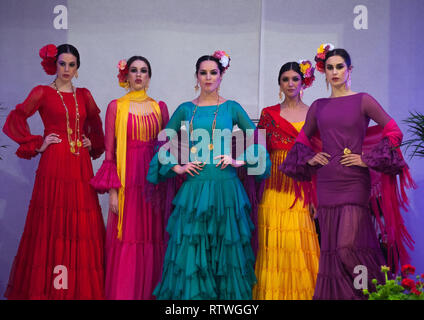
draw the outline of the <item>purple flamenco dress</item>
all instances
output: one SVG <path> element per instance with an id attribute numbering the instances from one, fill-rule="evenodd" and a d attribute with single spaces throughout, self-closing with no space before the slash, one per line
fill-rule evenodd
<path id="1" fill-rule="evenodd" d="M 355 278 L 360 274 L 356 266 L 365 266 L 368 273 L 368 289 L 373 290 L 372 279 L 376 278 L 380 283 L 384 283 L 384 276 L 381 272 L 381 266 L 387 264 L 379 244 L 369 205 L 371 196 L 371 169 L 388 176 L 395 177 L 407 168 L 399 149 L 395 149 L 389 133 L 401 133 L 394 121 L 372 97 L 364 92 L 348 96 L 318 99 L 310 107 L 303 129 L 280 169 L 287 175 L 299 181 L 311 181 L 316 177 L 317 198 L 318 202 L 317 213 L 321 235 L 321 251 L 317 281 L 313 299 L 341 299 L 345 300 L 366 298 L 362 292 L 362 286 L 355 285 Z M 319 131 L 322 142 L 322 150 L 331 156 L 327 165 L 310 166 L 307 162 L 316 154 L 311 143 Z M 374 120 L 383 129 L 383 134 L 373 148 L 366 148 L 364 144 L 370 119 Z M 340 160 L 345 152 L 359 154 L 368 167 L 341 165 Z M 401 262 L 406 260 L 404 241 L 408 246 L 412 242 L 406 230 L 402 229 L 403 240 L 396 243 L 398 247 L 394 251 L 403 253 L 400 257 Z M 385 216 L 386 224 L 391 223 Z M 401 232 L 398 227 L 395 232 Z"/>

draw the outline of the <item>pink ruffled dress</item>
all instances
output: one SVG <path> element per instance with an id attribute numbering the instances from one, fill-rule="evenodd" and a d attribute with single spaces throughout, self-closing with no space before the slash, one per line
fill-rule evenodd
<path id="1" fill-rule="evenodd" d="M 129 300 L 140 300 L 154 299 L 152 293 L 160 278 L 165 250 L 164 231 L 164 218 L 159 209 L 146 199 L 147 187 L 146 177 L 150 162 L 153 157 L 157 137 L 154 133 L 153 126 L 163 128 L 169 118 L 166 103 L 159 102 L 163 119 L 159 119 L 152 114 L 144 113 L 137 115 L 129 112 L 128 116 L 125 185 L 125 196 L 122 231 L 122 240 L 117 239 L 118 214 L 109 211 L 107 224 L 106 239 L 105 291 L 106 299 Z M 105 144 L 106 150 L 105 159 L 101 167 L 91 182 L 92 186 L 100 193 L 108 192 L 111 188 L 120 189 L 121 183 L 117 173 L 116 156 L 115 120 L 116 120 L 117 103 L 115 99 L 108 105 L 105 124 Z M 144 141 L 147 136 L 149 141 Z"/>

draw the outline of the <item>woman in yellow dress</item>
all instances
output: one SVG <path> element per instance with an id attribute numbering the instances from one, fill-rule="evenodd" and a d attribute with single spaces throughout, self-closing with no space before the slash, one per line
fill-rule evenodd
<path id="1" fill-rule="evenodd" d="M 288 62 L 281 67 L 278 78 L 280 89 L 280 100 L 284 96 L 284 101 L 276 105 L 267 107 L 262 110 L 258 128 L 266 129 L 267 146 L 272 164 L 270 177 L 266 180 L 264 193 L 258 211 L 258 250 L 255 271 L 258 281 L 253 290 L 253 299 L 278 300 L 308 300 L 313 298 L 318 269 L 319 253 L 319 244 L 314 222 L 310 212 L 309 204 L 300 199 L 305 192 L 313 192 L 311 188 L 302 188 L 302 183 L 298 183 L 283 174 L 278 168 L 282 164 L 304 123 L 309 107 L 303 103 L 301 98 L 303 90 L 311 85 L 314 79 L 314 70 L 308 60 L 300 63 L 294 62 Z"/>

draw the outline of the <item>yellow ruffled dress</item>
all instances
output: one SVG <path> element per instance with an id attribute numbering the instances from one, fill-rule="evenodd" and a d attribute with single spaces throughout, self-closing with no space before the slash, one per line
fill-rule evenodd
<path id="1" fill-rule="evenodd" d="M 293 190 L 288 192 L 280 191 L 270 188 L 266 188 L 258 211 L 258 238 L 259 246 L 255 268 L 257 283 L 253 290 L 253 299 L 270 300 L 309 300 L 313 297 L 318 269 L 318 264 L 320 251 L 317 233 L 308 207 L 304 208 L 302 201 L 297 201 L 294 207 L 290 209 L 295 199 Z M 278 168 L 284 160 L 288 152 L 284 150 L 275 150 L 269 153 L 272 164 L 271 176 L 279 174 Z M 305 122 L 291 123 L 299 132 Z"/>

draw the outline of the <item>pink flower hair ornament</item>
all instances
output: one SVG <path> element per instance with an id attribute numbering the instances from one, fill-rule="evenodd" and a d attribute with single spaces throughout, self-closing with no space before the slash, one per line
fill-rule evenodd
<path id="1" fill-rule="evenodd" d="M 223 73 L 229 68 L 231 59 L 229 55 L 224 51 L 220 51 L 218 50 L 214 52 L 212 56 L 218 59 L 221 65 L 224 69 Z"/>
<path id="2" fill-rule="evenodd" d="M 56 61 L 57 52 L 57 48 L 54 44 L 49 44 L 44 46 L 39 50 L 39 55 L 41 59 L 42 59 L 41 64 L 44 70 L 48 75 L 52 75 L 56 74 L 57 70 Z"/>

